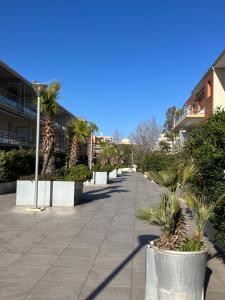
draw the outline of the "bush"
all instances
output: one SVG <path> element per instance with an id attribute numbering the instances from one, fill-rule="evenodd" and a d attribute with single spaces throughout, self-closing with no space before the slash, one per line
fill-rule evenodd
<path id="1" fill-rule="evenodd" d="M 224 172 L 225 166 L 224 162 L 225 162 L 225 110 L 217 110 L 217 112 L 205 122 L 201 124 L 193 130 L 188 141 L 187 142 L 185 148 L 186 153 L 192 157 L 194 162 L 198 169 L 197 173 L 194 177 L 192 183 L 195 192 L 204 194 L 211 201 L 216 201 L 221 195 L 225 194 L 225 177 Z M 225 236 L 225 228 L 224 224 L 225 216 L 225 201 L 223 201 L 216 210 L 213 221 L 218 231 L 218 237 L 225 247 L 225 240 L 220 237 Z"/>
<path id="2" fill-rule="evenodd" d="M 143 172 L 154 171 L 160 171 L 164 170 L 177 168 L 183 159 L 183 157 L 182 153 L 176 154 L 168 154 L 164 152 L 150 152 L 143 157 L 138 164 L 138 169 Z"/>
<path id="3" fill-rule="evenodd" d="M 110 164 L 106 164 L 106 165 L 101 166 L 99 170 L 99 171 L 106 172 L 108 173 L 106 174 L 108 174 L 113 171 L 114 168 L 115 167 Z"/>
<path id="4" fill-rule="evenodd" d="M 71 167 L 68 172 L 63 179 L 67 181 L 78 181 L 83 182 L 91 179 L 92 177 L 92 173 L 87 166 L 83 165 L 79 164 L 81 165 L 76 165 Z"/>
<path id="5" fill-rule="evenodd" d="M 6 182 L 13 181 L 17 180 L 20 176 L 33 174 L 35 169 L 35 152 L 36 151 L 32 150 L 18 149 L 20 150 L 14 150 L 7 152 L 0 151 L 0 182 Z"/>

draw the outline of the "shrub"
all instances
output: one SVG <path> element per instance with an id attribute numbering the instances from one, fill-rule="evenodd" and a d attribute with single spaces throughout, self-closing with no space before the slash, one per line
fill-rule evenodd
<path id="1" fill-rule="evenodd" d="M 68 172 L 69 173 L 65 175 L 64 180 L 71 181 L 78 181 L 83 182 L 91 179 L 92 177 L 92 173 L 87 166 L 83 165 L 79 164 L 81 165 L 76 165 L 71 167 Z"/>
<path id="2" fill-rule="evenodd" d="M 106 165 L 101 166 L 99 170 L 99 171 L 106 172 L 109 174 L 109 173 L 113 171 L 114 168 L 115 167 L 110 164 L 106 164 Z"/>
<path id="3" fill-rule="evenodd" d="M 193 130 L 186 144 L 185 149 L 186 153 L 192 157 L 194 162 L 198 169 L 197 174 L 193 177 L 192 186 L 196 193 L 201 194 L 201 193 L 208 197 L 210 201 L 216 201 L 221 195 L 225 194 L 225 178 L 224 174 L 225 164 L 224 166 L 225 158 L 225 110 L 217 110 L 217 112 L 205 122 L 201 124 Z M 220 238 L 225 235 L 225 227 L 223 224 L 225 217 L 225 201 L 222 201 L 216 210 L 213 221 L 219 231 L 218 236 L 221 242 L 225 245 L 224 239 Z"/>
<path id="4" fill-rule="evenodd" d="M 33 174 L 35 169 L 35 154 L 34 150 L 30 150 L 21 149 L 17 150 L 13 150 L 8 152 L 6 152 L 1 151 L 0 154 L 0 182 L 5 182 L 17 180 L 20 176 Z"/>
<path id="5" fill-rule="evenodd" d="M 150 152 L 143 157 L 138 164 L 138 166 L 139 170 L 143 172 L 154 171 L 160 171 L 164 170 L 177 168 L 182 160 L 183 160 L 183 155 L 182 153 L 176 154 L 168 154 L 164 152 Z"/>

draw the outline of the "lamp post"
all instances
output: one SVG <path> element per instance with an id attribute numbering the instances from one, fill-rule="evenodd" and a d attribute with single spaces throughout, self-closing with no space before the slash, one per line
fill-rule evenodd
<path id="1" fill-rule="evenodd" d="M 43 91 L 47 86 L 46 84 L 42 84 L 37 82 L 34 82 L 33 85 L 34 91 L 36 92 L 37 98 L 37 116 L 36 135 L 36 151 L 35 170 L 35 182 L 34 201 L 34 209 L 38 210 L 38 180 L 39 162 L 39 153 L 40 135 L 40 100 L 41 94 Z"/>

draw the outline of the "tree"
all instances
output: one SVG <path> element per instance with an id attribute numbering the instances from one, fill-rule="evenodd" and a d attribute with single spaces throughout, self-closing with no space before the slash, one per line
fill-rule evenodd
<path id="1" fill-rule="evenodd" d="M 42 144 L 43 162 L 42 175 L 44 175 L 52 172 L 54 168 L 54 157 L 55 139 L 55 135 L 53 125 L 53 118 L 57 113 L 59 109 L 58 102 L 57 104 L 60 89 L 62 84 L 58 81 L 55 81 L 48 85 L 48 87 L 42 92 L 41 99 L 41 110 L 44 114 L 45 119 L 42 134 Z"/>
<path id="2" fill-rule="evenodd" d="M 159 136 L 161 131 L 161 127 L 157 122 L 155 118 L 153 116 L 153 118 L 138 125 L 134 132 L 131 136 L 132 141 L 135 143 L 138 150 L 143 153 L 149 152 L 153 147 L 154 146 L 156 141 Z"/>
<path id="3" fill-rule="evenodd" d="M 171 132 L 173 128 L 175 115 L 177 108 L 176 110 L 176 106 L 171 106 L 173 107 L 169 107 L 166 112 L 166 120 L 164 124 L 164 131 L 167 132 Z"/>
<path id="4" fill-rule="evenodd" d="M 98 131 L 98 128 L 96 124 L 91 122 L 89 123 L 88 124 L 88 131 L 87 148 L 88 164 L 88 165 L 91 169 L 92 163 L 93 153 L 92 142 L 93 136 L 92 138 L 93 133 Z"/>
<path id="5" fill-rule="evenodd" d="M 115 129 L 113 135 L 113 142 L 117 143 L 117 144 L 121 143 L 121 141 L 123 137 L 123 136 L 118 129 Z"/>
<path id="6" fill-rule="evenodd" d="M 70 142 L 70 147 L 68 159 L 68 167 L 70 168 L 77 163 L 79 156 L 79 152 L 80 144 L 82 144 L 86 143 L 89 136 L 90 130 L 88 122 L 86 120 L 77 118 L 76 119 L 74 118 L 69 122 L 67 130 L 67 134 Z"/>

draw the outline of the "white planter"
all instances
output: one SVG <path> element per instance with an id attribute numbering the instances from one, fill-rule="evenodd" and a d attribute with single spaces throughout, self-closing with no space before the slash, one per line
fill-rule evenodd
<path id="1" fill-rule="evenodd" d="M 81 182 L 67 181 L 53 181 L 52 198 L 52 206 L 70 206 L 70 207 L 78 204 L 81 202 L 83 190 L 83 183 Z"/>
<path id="2" fill-rule="evenodd" d="M 94 183 L 97 185 L 106 185 L 108 181 L 108 179 L 107 172 L 94 172 Z"/>
<path id="3" fill-rule="evenodd" d="M 82 198 L 83 186 L 83 182 L 63 181 L 38 181 L 38 206 L 45 206 L 43 207 L 52 206 L 73 206 L 80 203 Z M 35 181 L 23 180 L 18 180 L 17 183 L 16 201 L 16 205 L 23 205 L 34 206 L 34 195 Z"/>
<path id="4" fill-rule="evenodd" d="M 120 175 L 122 174 L 122 169 L 121 168 L 119 169 L 118 170 L 117 174 Z"/>
<path id="5" fill-rule="evenodd" d="M 122 172 L 129 172 L 129 168 L 122 168 L 122 170 L 121 168 Z"/>
<path id="6" fill-rule="evenodd" d="M 204 300 L 204 288 L 205 274 L 208 254 L 207 250 L 190 252 L 165 250 L 159 249 L 153 245 L 147 247 L 146 268 L 146 300 Z"/>
<path id="7" fill-rule="evenodd" d="M 113 179 L 117 178 L 117 171 L 115 168 L 113 171 L 109 173 L 109 179 Z"/>
<path id="8" fill-rule="evenodd" d="M 13 182 L 8 182 L 0 183 L 0 195 L 12 193 L 15 193 L 16 191 L 16 181 L 11 181 Z"/>
<path id="9" fill-rule="evenodd" d="M 34 199 L 35 181 L 25 180 L 19 180 L 17 181 L 16 200 L 16 205 L 26 205 L 33 206 L 34 204 Z M 51 190 L 52 182 L 50 181 L 39 181 L 38 184 L 38 205 L 41 206 L 51 206 Z"/>

